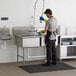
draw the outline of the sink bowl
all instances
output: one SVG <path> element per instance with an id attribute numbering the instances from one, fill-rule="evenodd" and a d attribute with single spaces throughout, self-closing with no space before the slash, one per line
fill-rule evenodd
<path id="1" fill-rule="evenodd" d="M 10 32 L 9 28 L 0 28 L 0 35 L 6 35 L 10 34 Z"/>
<path id="2" fill-rule="evenodd" d="M 38 33 L 35 31 L 29 31 L 29 29 L 27 28 L 20 28 L 22 29 L 18 28 L 14 28 L 16 29 L 13 29 L 13 34 L 15 35 L 28 36 L 38 36 Z"/>
<path id="3" fill-rule="evenodd" d="M 10 35 L 3 35 L 1 36 L 0 34 L 0 39 L 3 40 L 8 40 L 12 39 L 12 36 Z"/>
<path id="4" fill-rule="evenodd" d="M 9 28 L 0 28 L 0 39 L 3 40 L 8 40 L 12 38 L 12 36 L 10 34 Z"/>
<path id="5" fill-rule="evenodd" d="M 27 28 L 23 27 L 13 27 L 12 32 L 13 30 L 13 35 L 18 36 L 23 36 L 21 37 L 26 36 L 43 36 L 45 35 L 41 35 L 35 30 L 36 31 L 32 31 L 30 28 L 26 27 Z"/>

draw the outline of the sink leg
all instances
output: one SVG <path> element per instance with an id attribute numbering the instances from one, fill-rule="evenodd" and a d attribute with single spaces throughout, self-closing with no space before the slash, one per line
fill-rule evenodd
<path id="1" fill-rule="evenodd" d="M 23 63 L 25 66 L 25 58 L 24 51 L 24 47 L 23 49 Z"/>
<path id="2" fill-rule="evenodd" d="M 19 55 L 19 47 L 17 45 L 17 64 L 19 61 L 19 57 L 23 58 L 23 63 L 25 66 L 25 58 L 24 51 L 24 47 L 23 50 L 23 55 L 21 55 L 23 56 Z"/>
<path id="3" fill-rule="evenodd" d="M 18 53 L 19 50 L 17 45 L 17 64 L 19 59 L 18 58 L 19 51 Z"/>

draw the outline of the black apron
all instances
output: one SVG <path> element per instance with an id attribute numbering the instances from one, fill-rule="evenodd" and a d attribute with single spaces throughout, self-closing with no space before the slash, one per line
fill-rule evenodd
<path id="1" fill-rule="evenodd" d="M 49 40 L 49 38 L 52 33 L 53 32 L 51 32 L 47 30 L 47 34 L 45 36 L 45 44 L 47 44 Z"/>
<path id="2" fill-rule="evenodd" d="M 45 43 L 46 45 L 49 41 L 49 38 L 52 33 L 56 36 L 56 31 L 51 32 L 48 30 L 47 29 L 47 34 L 45 36 Z"/>

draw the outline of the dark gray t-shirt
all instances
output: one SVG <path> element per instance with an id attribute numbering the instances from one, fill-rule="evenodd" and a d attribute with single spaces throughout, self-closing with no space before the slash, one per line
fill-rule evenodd
<path id="1" fill-rule="evenodd" d="M 47 23 L 46 21 L 46 26 L 48 26 L 48 29 L 51 33 L 52 31 L 52 33 L 49 38 L 51 40 L 57 39 L 56 38 L 56 31 L 57 25 L 57 21 L 55 17 L 50 17 L 52 18 L 48 19 Z"/>

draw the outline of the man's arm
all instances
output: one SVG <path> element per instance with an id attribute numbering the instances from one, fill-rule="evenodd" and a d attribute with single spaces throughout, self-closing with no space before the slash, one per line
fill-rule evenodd
<path id="1" fill-rule="evenodd" d="M 41 30 L 42 33 L 46 33 L 48 29 L 48 26 L 45 26 L 44 30 Z"/>

